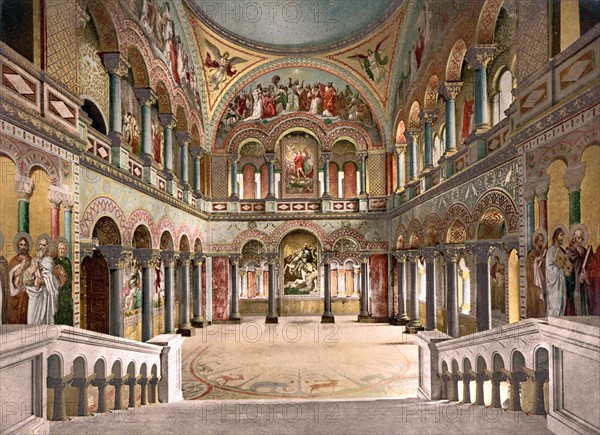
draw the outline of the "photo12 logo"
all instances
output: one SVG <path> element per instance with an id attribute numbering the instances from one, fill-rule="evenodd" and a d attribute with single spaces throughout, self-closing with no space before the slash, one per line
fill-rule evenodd
<path id="1" fill-rule="evenodd" d="M 320 23 L 337 23 L 340 1 L 330 1 L 325 4 L 317 1 L 264 1 L 223 1 L 203 2 L 201 6 L 204 13 L 212 19 L 226 25 L 236 23 L 265 24 L 272 24 L 284 22 L 289 23 L 309 22 Z"/>

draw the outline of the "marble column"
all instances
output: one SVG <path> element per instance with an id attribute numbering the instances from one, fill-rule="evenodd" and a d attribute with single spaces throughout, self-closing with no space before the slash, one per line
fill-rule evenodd
<path id="1" fill-rule="evenodd" d="M 189 180 L 189 169 L 188 160 L 189 156 L 188 154 L 189 148 L 192 138 L 190 131 L 177 131 L 175 135 L 180 148 L 180 172 L 179 177 L 184 191 L 189 191 L 190 187 Z"/>
<path id="2" fill-rule="evenodd" d="M 190 271 L 191 253 L 187 252 L 180 252 L 181 266 L 180 274 L 181 280 L 181 287 L 182 295 L 181 293 L 180 318 L 180 325 L 176 332 L 186 337 L 195 335 L 195 330 L 192 328 L 190 320 Z"/>
<path id="3" fill-rule="evenodd" d="M 46 384 L 47 388 L 52 389 L 54 394 L 53 410 L 52 414 L 51 421 L 68 421 L 65 410 L 65 403 L 64 390 L 71 382 L 73 378 L 73 375 L 68 375 L 60 378 L 47 377 Z"/>
<path id="4" fill-rule="evenodd" d="M 563 176 L 564 185 L 569 190 L 569 227 L 581 223 L 580 192 L 586 170 L 586 162 L 575 162 L 569 164 Z M 549 239 L 552 237 L 549 234 Z"/>
<path id="5" fill-rule="evenodd" d="M 523 200 L 525 204 L 526 231 L 527 233 L 527 252 L 531 249 L 533 245 L 533 237 L 536 229 L 535 222 L 535 204 L 534 200 L 535 196 L 535 190 L 533 186 L 526 184 L 523 187 Z"/>
<path id="6" fill-rule="evenodd" d="M 456 139 L 456 113 L 455 100 L 462 88 L 464 82 L 444 82 L 444 84 L 440 86 L 439 92 L 445 99 L 445 119 L 446 123 L 445 128 L 445 155 L 453 154 L 457 150 Z"/>
<path id="7" fill-rule="evenodd" d="M 549 190 L 550 180 L 550 176 L 544 176 L 539 179 L 534 185 L 535 193 L 538 199 L 539 224 L 538 228 L 543 228 L 548 234 L 548 223 L 547 196 Z M 549 239 L 551 239 L 551 235 L 547 234 Z M 533 232 L 532 235 L 533 238 Z"/>
<path id="8" fill-rule="evenodd" d="M 500 392 L 500 383 L 506 380 L 505 375 L 500 372 L 492 372 L 490 377 L 492 384 L 492 395 L 490 407 L 493 408 L 501 408 L 502 406 Z"/>
<path id="9" fill-rule="evenodd" d="M 201 197 L 202 193 L 201 178 L 201 159 L 204 154 L 204 150 L 199 147 L 190 147 L 190 154 L 192 155 L 193 161 L 194 174 L 193 183 L 193 192 L 197 197 Z"/>
<path id="10" fill-rule="evenodd" d="M 203 299 L 202 276 L 202 267 L 204 259 L 201 255 L 197 254 L 194 262 L 193 275 L 194 279 L 193 286 L 194 295 L 193 296 L 193 313 L 192 326 L 198 328 L 206 327 L 207 323 L 202 311 Z"/>
<path id="11" fill-rule="evenodd" d="M 106 388 L 110 381 L 113 377 L 113 375 L 103 378 L 96 377 L 91 381 L 91 385 L 92 385 L 98 388 L 98 396 L 97 413 L 104 413 L 108 411 L 106 405 Z"/>
<path id="12" fill-rule="evenodd" d="M 469 67 L 474 70 L 474 123 L 476 129 L 489 127 L 490 123 L 489 118 L 487 85 L 487 73 L 486 69 L 488 65 L 492 61 L 497 50 L 496 45 L 476 45 L 467 51 L 465 59 Z"/>
<path id="13" fill-rule="evenodd" d="M 149 341 L 153 336 L 153 299 L 154 289 L 150 278 L 152 269 L 154 269 L 158 260 L 158 251 L 151 249 L 134 249 L 134 255 L 139 259 L 142 270 L 142 341 Z"/>
<path id="14" fill-rule="evenodd" d="M 479 243 L 469 248 L 475 256 L 476 266 L 476 280 L 477 326 L 477 331 L 483 331 L 491 328 L 491 296 L 490 273 L 490 245 Z"/>
<path id="15" fill-rule="evenodd" d="M 35 187 L 34 182 L 32 178 L 22 176 L 18 174 L 14 174 L 14 184 L 18 199 L 18 232 L 24 232 L 29 233 L 30 219 L 29 212 L 30 200 Z"/>
<path id="16" fill-rule="evenodd" d="M 264 153 L 264 157 L 267 164 L 267 168 L 268 184 L 267 182 L 268 191 L 267 195 L 265 199 L 268 200 L 276 200 L 275 193 L 275 180 L 274 169 L 275 153 Z"/>
<path id="17" fill-rule="evenodd" d="M 366 151 L 358 152 L 358 156 L 360 160 L 360 189 L 359 196 L 363 197 L 367 196 L 367 173 L 366 175 L 367 169 L 366 160 L 368 155 Z"/>
<path id="18" fill-rule="evenodd" d="M 546 415 L 545 407 L 544 394 L 544 385 L 549 379 L 549 372 L 546 370 L 539 370 L 537 371 L 524 367 L 523 370 L 526 375 L 530 378 L 534 380 L 535 384 L 535 401 L 533 410 L 531 414 L 538 415 Z"/>
<path id="19" fill-rule="evenodd" d="M 238 272 L 240 278 L 239 282 L 240 286 L 240 297 L 245 298 L 249 297 L 248 296 L 248 271 L 244 268 L 240 268 Z"/>
<path id="20" fill-rule="evenodd" d="M 228 158 L 230 162 L 230 192 L 229 201 L 239 201 L 239 197 L 237 181 L 237 175 L 238 171 L 237 164 L 239 158 L 239 154 L 231 154 Z"/>
<path id="21" fill-rule="evenodd" d="M 257 294 L 256 296 L 260 298 L 264 296 L 264 272 L 263 268 L 259 266 L 259 267 L 256 268 L 257 286 Z"/>
<path id="22" fill-rule="evenodd" d="M 113 138 L 112 134 L 116 133 L 119 139 L 120 146 L 120 138 L 122 131 L 122 113 L 121 106 L 122 102 L 121 91 L 121 77 L 125 76 L 129 70 L 130 66 L 126 60 L 120 52 L 106 52 L 101 54 L 101 60 L 103 65 L 109 74 L 109 137 Z"/>
<path id="23" fill-rule="evenodd" d="M 137 383 L 137 384 L 141 386 L 140 401 L 140 405 L 143 406 L 147 404 L 147 392 L 148 378 L 144 375 L 138 376 Z"/>
<path id="24" fill-rule="evenodd" d="M 278 318 L 276 309 L 275 274 L 275 266 L 277 263 L 277 253 L 267 253 L 266 257 L 268 265 L 268 313 L 266 318 L 265 323 L 270 324 L 278 324 Z"/>
<path id="25" fill-rule="evenodd" d="M 471 403 L 470 387 L 470 383 L 473 378 L 472 377 L 470 373 L 465 373 L 459 372 L 459 378 L 462 380 L 463 384 L 463 396 L 462 403 L 466 404 Z"/>
<path id="26" fill-rule="evenodd" d="M 476 385 L 476 397 L 474 405 L 485 406 L 484 395 L 484 384 L 489 378 L 487 371 L 482 372 L 484 373 L 476 373 L 475 377 Z"/>
<path id="27" fill-rule="evenodd" d="M 115 411 L 123 409 L 122 400 L 122 387 L 126 378 L 113 376 L 108 383 L 113 386 L 114 386 L 115 390 L 114 397 L 115 397 L 114 402 L 114 409 Z"/>
<path id="28" fill-rule="evenodd" d="M 132 254 L 131 248 L 115 245 L 101 245 L 97 247 L 107 262 L 109 267 L 109 290 L 110 312 L 109 333 L 114 336 L 119 337 L 124 337 L 124 315 L 123 310 L 124 306 L 123 293 L 123 271 L 131 258 Z"/>
<path id="29" fill-rule="evenodd" d="M 425 109 L 420 112 L 419 117 L 424 128 L 424 150 L 425 164 L 424 166 L 425 170 L 432 169 L 435 163 L 438 163 L 433 161 L 433 131 L 432 133 L 433 124 L 439 116 L 439 109 L 435 108 L 436 109 Z"/>
<path id="30" fill-rule="evenodd" d="M 142 152 L 141 157 L 144 164 L 145 170 L 150 167 L 153 161 L 153 152 L 152 129 L 151 108 L 157 101 L 157 96 L 151 88 L 138 88 L 134 90 L 141 107 L 141 136 Z M 145 180 L 149 183 L 149 178 Z"/>
<path id="31" fill-rule="evenodd" d="M 359 297 L 360 295 L 360 267 L 354 267 L 353 272 L 353 291 L 352 296 L 355 297 Z"/>
<path id="32" fill-rule="evenodd" d="M 426 271 L 426 330 L 437 330 L 437 324 L 436 319 L 437 315 L 437 300 L 436 296 L 437 290 L 437 278 L 435 264 L 436 251 L 428 250 L 424 252 Z"/>
<path id="33" fill-rule="evenodd" d="M 173 251 L 162 251 L 161 256 L 164 266 L 165 301 L 164 316 L 164 333 L 175 333 L 174 316 L 174 303 L 175 287 L 174 266 L 179 257 L 179 254 Z"/>
<path id="34" fill-rule="evenodd" d="M 397 162 L 396 174 L 397 178 L 396 187 L 396 193 L 400 193 L 404 189 L 405 177 L 404 173 L 405 173 L 404 167 L 405 163 L 405 155 L 407 148 L 407 144 L 401 144 L 397 143 L 395 146 L 396 164 Z"/>
<path id="35" fill-rule="evenodd" d="M 397 262 L 398 271 L 397 276 L 398 307 L 398 311 L 396 321 L 398 325 L 407 325 L 409 321 L 407 305 L 406 267 L 406 262 L 407 258 L 405 254 L 401 252 L 397 252 L 395 255 Z"/>
<path id="36" fill-rule="evenodd" d="M 337 297 L 345 297 L 346 295 L 346 271 L 343 264 L 339 266 L 338 265 L 337 274 L 338 272 L 337 283 Z"/>
<path id="37" fill-rule="evenodd" d="M 67 256 L 70 260 L 72 257 L 72 249 L 73 251 L 72 242 L 72 213 L 74 202 L 73 195 L 69 195 L 68 197 L 64 198 L 62 203 L 64 210 L 63 214 L 64 220 L 64 236 L 69 244 L 68 249 Z"/>
<path id="38" fill-rule="evenodd" d="M 60 208 L 63 198 L 64 194 L 62 193 L 61 189 L 54 185 L 50 185 L 49 188 L 48 196 L 50 204 L 51 216 L 51 234 L 50 234 L 52 241 L 56 241 L 60 234 Z"/>
<path id="39" fill-rule="evenodd" d="M 331 157 L 331 152 L 321 152 L 321 158 L 323 162 L 324 185 L 323 189 L 322 198 L 331 198 L 330 187 L 329 161 Z"/>
<path id="40" fill-rule="evenodd" d="M 510 388 L 509 405 L 508 410 L 513 411 L 522 411 L 520 394 L 521 396 L 521 382 L 525 381 L 529 377 L 523 372 L 519 371 L 515 371 L 511 372 L 507 370 L 503 369 L 502 371 L 510 384 Z"/>
<path id="41" fill-rule="evenodd" d="M 360 293 L 360 313 L 358 317 L 358 322 L 364 321 L 368 321 L 371 317 L 369 311 L 369 291 L 368 272 L 368 268 L 370 256 L 367 254 L 361 254 L 360 257 L 361 262 L 360 279 L 361 286 Z"/>
<path id="42" fill-rule="evenodd" d="M 460 336 L 458 305 L 457 272 L 457 264 L 459 260 L 459 251 L 454 249 L 448 249 L 446 253 L 447 261 L 447 277 L 446 281 L 447 285 L 447 334 L 455 338 Z"/>
<path id="43" fill-rule="evenodd" d="M 420 130 L 414 129 L 407 131 L 407 139 L 409 140 L 408 147 L 408 178 L 409 182 L 414 182 L 418 180 L 419 172 L 418 168 L 417 149 L 417 145 L 418 139 L 421 133 Z"/>
<path id="44" fill-rule="evenodd" d="M 173 151 L 173 133 L 177 123 L 175 115 L 171 113 L 161 113 L 159 116 L 159 120 L 162 126 L 163 126 L 164 136 L 163 170 L 168 180 L 172 180 L 174 172 Z"/>
<path id="45" fill-rule="evenodd" d="M 95 378 L 95 374 L 91 374 L 90 376 L 86 377 L 74 377 L 71 382 L 71 386 L 78 389 L 78 399 L 77 416 L 89 416 L 88 397 L 88 388 L 91 381 Z"/>
<path id="46" fill-rule="evenodd" d="M 335 323 L 335 319 L 332 313 L 331 281 L 331 277 L 330 270 L 331 265 L 330 263 L 334 255 L 332 252 L 323 252 L 321 255 L 321 260 L 322 258 L 324 273 L 323 271 L 324 279 L 324 314 L 323 312 L 321 323 Z"/>
<path id="47" fill-rule="evenodd" d="M 241 322 L 241 317 L 239 311 L 239 291 L 238 287 L 239 279 L 239 267 L 241 258 L 239 254 L 229 255 L 230 265 L 230 271 L 231 293 L 231 303 L 229 321 Z"/>
<path id="48" fill-rule="evenodd" d="M 410 294 L 410 319 L 405 329 L 405 332 L 413 334 L 419 331 L 423 331 L 425 329 L 420 322 L 419 313 L 418 277 L 418 267 L 417 263 L 419 260 L 417 253 L 412 253 L 407 256 L 410 267 L 410 284 L 409 288 Z"/>

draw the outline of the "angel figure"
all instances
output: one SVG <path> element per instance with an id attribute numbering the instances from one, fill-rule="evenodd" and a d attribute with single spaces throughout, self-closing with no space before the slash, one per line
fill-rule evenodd
<path id="1" fill-rule="evenodd" d="M 218 90 L 221 84 L 227 80 L 227 77 L 233 77 L 238 71 L 233 70 L 233 66 L 239 63 L 246 62 L 246 60 L 236 56 L 230 59 L 230 55 L 226 50 L 222 55 L 219 48 L 206 39 L 205 40 L 210 52 L 207 53 L 204 65 L 209 68 L 215 70 L 209 80 L 210 89 L 214 91 Z M 214 59 L 210 56 L 212 51 Z"/>
<path id="2" fill-rule="evenodd" d="M 378 43 L 374 51 L 370 49 L 367 50 L 367 54 L 357 54 L 349 58 L 356 58 L 360 63 L 361 67 L 366 73 L 370 79 L 378 84 L 385 82 L 387 75 L 384 67 L 388 62 L 389 60 L 387 55 L 383 58 L 380 50 L 383 43 L 387 38 L 387 36 Z"/>

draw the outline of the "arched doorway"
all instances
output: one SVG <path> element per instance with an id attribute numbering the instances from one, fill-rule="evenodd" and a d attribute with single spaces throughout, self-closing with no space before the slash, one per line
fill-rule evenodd
<path id="1" fill-rule="evenodd" d="M 109 334 L 109 309 L 110 305 L 109 292 L 109 271 L 108 264 L 99 252 L 94 251 L 93 255 L 84 259 L 82 263 L 82 268 L 83 282 L 85 286 L 85 298 L 86 302 L 85 313 L 85 322 L 82 321 L 81 326 L 86 329 L 105 334 Z"/>

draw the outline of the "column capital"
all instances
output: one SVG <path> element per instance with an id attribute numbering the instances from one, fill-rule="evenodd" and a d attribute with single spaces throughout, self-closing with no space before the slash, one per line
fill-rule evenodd
<path id="1" fill-rule="evenodd" d="M 488 44 L 486 45 L 477 45 L 470 48 L 465 55 L 465 59 L 468 64 L 469 68 L 474 69 L 483 69 L 487 68 L 488 64 L 492 61 L 497 50 L 497 46 L 494 44 Z"/>
<path id="2" fill-rule="evenodd" d="M 416 142 L 421 134 L 421 129 L 420 129 L 412 128 L 414 129 L 406 130 L 405 135 L 409 135 L 407 136 L 410 137 L 413 142 Z"/>
<path id="3" fill-rule="evenodd" d="M 118 245 L 101 245 L 96 248 L 102 253 L 108 264 L 110 269 L 124 269 L 128 263 L 132 255 L 132 248 Z"/>
<path id="4" fill-rule="evenodd" d="M 175 251 L 161 251 L 160 255 L 164 265 L 169 267 L 173 267 L 175 262 L 179 259 L 179 253 Z"/>
<path id="5" fill-rule="evenodd" d="M 190 153 L 194 159 L 200 159 L 205 153 L 204 149 L 200 147 L 190 147 L 189 149 Z"/>
<path id="6" fill-rule="evenodd" d="M 159 121 L 164 128 L 168 128 L 173 129 L 177 126 L 177 121 L 175 115 L 171 113 L 161 113 L 157 116 L 159 117 Z"/>
<path id="7" fill-rule="evenodd" d="M 421 255 L 425 258 L 425 262 L 428 263 L 432 263 L 437 255 L 438 255 L 438 251 L 434 248 L 424 248 L 421 253 Z"/>
<path id="8" fill-rule="evenodd" d="M 62 203 L 67 203 L 72 200 L 72 193 L 69 191 L 61 187 L 53 185 L 49 185 L 48 197 L 51 203 L 54 208 L 59 208 Z"/>
<path id="9" fill-rule="evenodd" d="M 266 162 L 269 163 L 273 163 L 275 160 L 275 153 L 265 153 L 264 156 Z"/>
<path id="10" fill-rule="evenodd" d="M 269 253 L 265 254 L 265 256 L 268 264 L 276 264 L 278 261 L 278 254 L 276 253 Z"/>
<path id="11" fill-rule="evenodd" d="M 368 151 L 364 150 L 366 151 L 359 151 L 357 154 L 360 159 L 366 159 L 368 156 Z"/>
<path id="12" fill-rule="evenodd" d="M 535 195 L 536 195 L 535 189 L 535 185 L 529 184 L 525 184 L 523 187 L 523 195 L 525 203 L 528 204 L 533 203 Z"/>
<path id="13" fill-rule="evenodd" d="M 420 257 L 422 256 L 422 252 L 419 250 L 409 250 L 404 252 L 406 252 L 406 258 L 408 262 L 417 262 Z"/>
<path id="14" fill-rule="evenodd" d="M 17 195 L 19 200 L 24 200 L 29 201 L 32 195 L 35 188 L 35 184 L 32 178 L 26 177 L 15 173 L 14 178 L 14 184 Z"/>
<path id="15" fill-rule="evenodd" d="M 105 68 L 109 74 L 113 74 L 117 75 L 121 77 L 125 76 L 130 68 L 130 65 L 120 52 L 101 52 L 100 55 L 102 63 Z"/>
<path id="16" fill-rule="evenodd" d="M 365 252 L 361 252 L 358 256 L 360 261 L 365 264 L 367 264 L 369 261 L 370 257 L 370 253 Z"/>
<path id="17" fill-rule="evenodd" d="M 585 162 L 572 162 L 567 168 L 563 176 L 564 185 L 568 189 L 569 193 L 581 191 L 581 187 L 585 174 L 586 166 Z"/>
<path id="18" fill-rule="evenodd" d="M 395 143 L 394 150 L 394 151 L 396 155 L 400 155 L 405 153 L 407 149 L 407 144 L 405 143 Z"/>
<path id="19" fill-rule="evenodd" d="M 141 106 L 145 106 L 149 107 L 153 105 L 157 102 L 157 96 L 155 92 L 150 88 L 135 88 L 135 94 Z"/>
<path id="20" fill-rule="evenodd" d="M 321 263 L 324 264 L 330 264 L 333 259 L 335 255 L 335 253 L 333 252 L 322 252 L 321 255 Z"/>
<path id="21" fill-rule="evenodd" d="M 149 248 L 142 248 L 138 249 L 134 249 L 133 252 L 140 262 L 140 265 L 144 268 L 154 268 L 159 263 L 160 259 L 160 255 L 159 251 Z"/>
<path id="22" fill-rule="evenodd" d="M 232 153 L 227 156 L 228 160 L 232 163 L 237 163 L 240 157 L 239 154 L 235 153 Z"/>
<path id="23" fill-rule="evenodd" d="M 404 263 L 407 259 L 407 255 L 405 251 L 397 251 L 393 253 L 393 255 L 399 263 Z"/>
<path id="24" fill-rule="evenodd" d="M 447 259 L 451 262 L 456 263 L 459 261 L 459 257 L 463 252 L 464 254 L 464 248 L 452 247 L 447 247 L 445 251 Z"/>
<path id="25" fill-rule="evenodd" d="M 478 263 L 487 263 L 490 257 L 491 253 L 495 246 L 491 246 L 487 243 L 474 243 L 469 245 L 468 244 L 468 249 L 472 254 L 475 258 Z"/>
<path id="26" fill-rule="evenodd" d="M 188 131 L 177 131 L 175 135 L 176 138 L 179 144 L 183 146 L 188 146 L 192 140 L 192 136 L 190 132 Z"/>
<path id="27" fill-rule="evenodd" d="M 538 178 L 537 181 L 532 182 L 535 192 L 539 200 L 546 200 L 549 189 L 550 181 L 550 177 L 546 175 Z M 529 185 L 529 183 L 526 184 Z"/>
<path id="28" fill-rule="evenodd" d="M 458 81 L 454 82 L 450 82 L 446 81 L 438 87 L 438 92 L 447 100 L 455 100 L 461 90 L 464 83 Z"/>
<path id="29" fill-rule="evenodd" d="M 67 195 L 66 193 L 62 200 L 62 206 L 63 206 L 65 210 L 72 211 L 74 204 L 74 196 L 71 192 Z"/>
<path id="30" fill-rule="evenodd" d="M 233 266 L 239 266 L 241 261 L 241 255 L 239 254 L 230 254 L 229 257 L 230 264 Z"/>
<path id="31" fill-rule="evenodd" d="M 321 158 L 325 164 L 327 162 L 331 159 L 331 152 L 321 152 Z"/>
<path id="32" fill-rule="evenodd" d="M 180 259 L 182 263 L 187 263 L 187 264 L 189 267 L 189 263 L 192 259 L 193 254 L 191 252 L 185 251 L 180 251 L 178 254 Z"/>
<path id="33" fill-rule="evenodd" d="M 422 124 L 433 123 L 438 119 L 440 112 L 438 108 L 432 108 L 428 109 L 424 109 L 419 113 L 419 117 L 421 121 Z"/>

